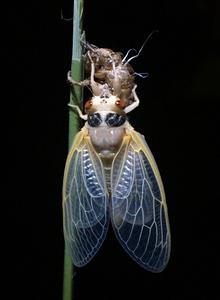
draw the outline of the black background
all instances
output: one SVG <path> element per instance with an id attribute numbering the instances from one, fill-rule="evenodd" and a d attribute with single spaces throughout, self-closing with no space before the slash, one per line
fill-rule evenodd
<path id="1" fill-rule="evenodd" d="M 169 264 L 165 271 L 159 274 L 153 274 L 141 269 L 125 254 L 110 232 L 101 250 L 88 266 L 74 271 L 75 299 L 162 299 L 218 299 L 219 295 L 217 276 L 219 229 L 219 177 L 217 144 L 219 137 L 217 125 L 219 116 L 218 101 L 220 97 L 219 81 L 220 57 L 219 46 L 220 32 L 219 28 L 220 10 L 218 1 L 202 0 L 183 1 L 157 0 L 128 2 L 124 1 L 87 1 L 84 8 L 84 27 L 88 41 L 100 47 L 106 47 L 125 53 L 131 48 L 139 49 L 146 38 L 153 30 L 159 30 L 158 34 L 153 35 L 138 59 L 131 63 L 136 72 L 149 72 L 148 79 L 137 79 L 140 106 L 130 114 L 130 121 L 136 130 L 144 134 L 158 164 L 163 179 L 167 197 L 172 235 L 172 251 Z M 12 30 L 7 36 L 7 41 L 4 45 L 10 73 L 7 89 L 9 108 L 8 112 L 9 116 L 6 123 L 11 151 L 8 167 L 9 188 L 7 190 L 9 210 L 6 226 L 10 244 L 6 244 L 7 253 L 11 250 L 12 272 L 7 278 L 10 285 L 6 299 L 20 299 L 43 300 L 62 300 L 63 244 L 61 195 L 63 171 L 67 153 L 68 127 L 68 110 L 69 88 L 66 81 L 66 73 L 70 69 L 72 40 L 72 21 L 61 20 L 60 10 L 66 19 L 72 18 L 72 2 L 65 0 L 62 4 L 54 2 L 39 2 L 33 1 L 23 5 L 19 3 L 10 8 L 7 23 Z"/>

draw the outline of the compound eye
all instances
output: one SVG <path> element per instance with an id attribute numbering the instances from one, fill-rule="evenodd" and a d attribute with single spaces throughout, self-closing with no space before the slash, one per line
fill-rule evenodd
<path id="1" fill-rule="evenodd" d="M 92 100 L 91 99 L 87 101 L 86 100 L 85 107 L 84 105 L 85 110 L 89 110 L 92 106 Z"/>
<path id="2" fill-rule="evenodd" d="M 113 127 L 118 127 L 122 125 L 126 122 L 126 117 L 125 115 L 121 115 L 114 113 L 108 113 L 106 117 L 105 122 L 108 125 L 106 126 Z"/>
<path id="3" fill-rule="evenodd" d="M 95 113 L 88 116 L 88 122 L 89 126 L 93 127 L 97 127 L 102 123 L 102 119 L 100 114 L 99 113 Z"/>
<path id="4" fill-rule="evenodd" d="M 118 99 L 115 103 L 115 105 L 121 109 L 124 109 L 126 107 L 126 103 L 124 99 Z"/>

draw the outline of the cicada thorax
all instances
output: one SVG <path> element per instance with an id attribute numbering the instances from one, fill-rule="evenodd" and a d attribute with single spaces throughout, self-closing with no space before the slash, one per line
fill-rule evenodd
<path id="1" fill-rule="evenodd" d="M 111 167 L 112 162 L 121 145 L 125 132 L 127 117 L 123 110 L 124 106 L 124 101 L 113 95 L 108 96 L 110 97 L 103 97 L 95 96 L 93 97 L 85 103 L 85 110 L 88 116 L 86 125 L 88 130 L 88 134 L 91 140 L 91 142 L 96 152 L 97 152 L 103 163 L 104 167 L 108 168 Z"/>

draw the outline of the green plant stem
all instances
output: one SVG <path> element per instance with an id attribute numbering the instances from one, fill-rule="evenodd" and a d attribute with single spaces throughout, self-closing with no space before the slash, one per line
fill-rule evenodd
<path id="1" fill-rule="evenodd" d="M 82 78 L 82 59 L 81 61 L 82 53 L 82 49 L 80 39 L 81 41 L 82 29 L 82 22 L 83 4 L 83 0 L 74 0 L 73 13 L 73 31 L 72 50 L 72 54 L 71 73 L 74 80 L 80 81 Z M 65 245 L 64 258 L 63 286 L 63 300 L 73 300 L 73 276 L 74 268 L 71 259 Z M 74 137 L 79 130 L 79 118 L 77 113 L 71 109 L 69 111 L 69 148 L 71 147 Z M 70 98 L 70 103 L 73 103 L 81 107 L 82 97 L 81 88 L 76 86 L 72 90 Z"/>

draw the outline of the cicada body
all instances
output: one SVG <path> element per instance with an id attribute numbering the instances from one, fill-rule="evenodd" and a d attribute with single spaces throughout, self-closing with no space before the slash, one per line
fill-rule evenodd
<path id="1" fill-rule="evenodd" d="M 143 137 L 132 128 L 126 119 L 114 112 L 100 112 L 90 115 L 86 124 L 77 135 L 74 141 L 67 160 L 65 171 L 63 190 L 64 236 L 75 266 L 82 266 L 88 263 L 97 252 L 105 239 L 110 219 L 116 235 L 120 243 L 129 255 L 140 265 L 146 269 L 155 272 L 162 271 L 168 262 L 170 251 L 170 234 L 164 189 L 159 172 L 153 157 Z"/>
<path id="2" fill-rule="evenodd" d="M 161 272 L 165 267 L 169 259 L 171 242 L 167 208 L 163 186 L 159 171 L 152 154 L 143 136 L 134 130 L 127 120 L 126 114 L 138 106 L 139 100 L 135 91 L 136 85 L 131 91 L 134 101 L 129 105 L 118 96 L 111 93 L 111 87 L 105 81 L 102 85 L 94 80 L 94 64 L 91 60 L 91 76 L 90 80 L 92 89 L 100 88 L 101 96 L 94 95 L 85 105 L 86 114 L 82 114 L 78 107 L 71 105 L 86 122 L 84 126 L 76 136 L 74 140 L 68 156 L 65 168 L 63 187 L 63 218 L 65 242 L 75 265 L 80 267 L 85 265 L 93 258 L 100 248 L 106 236 L 110 222 L 119 242 L 132 259 L 145 269 L 154 272 Z"/>

